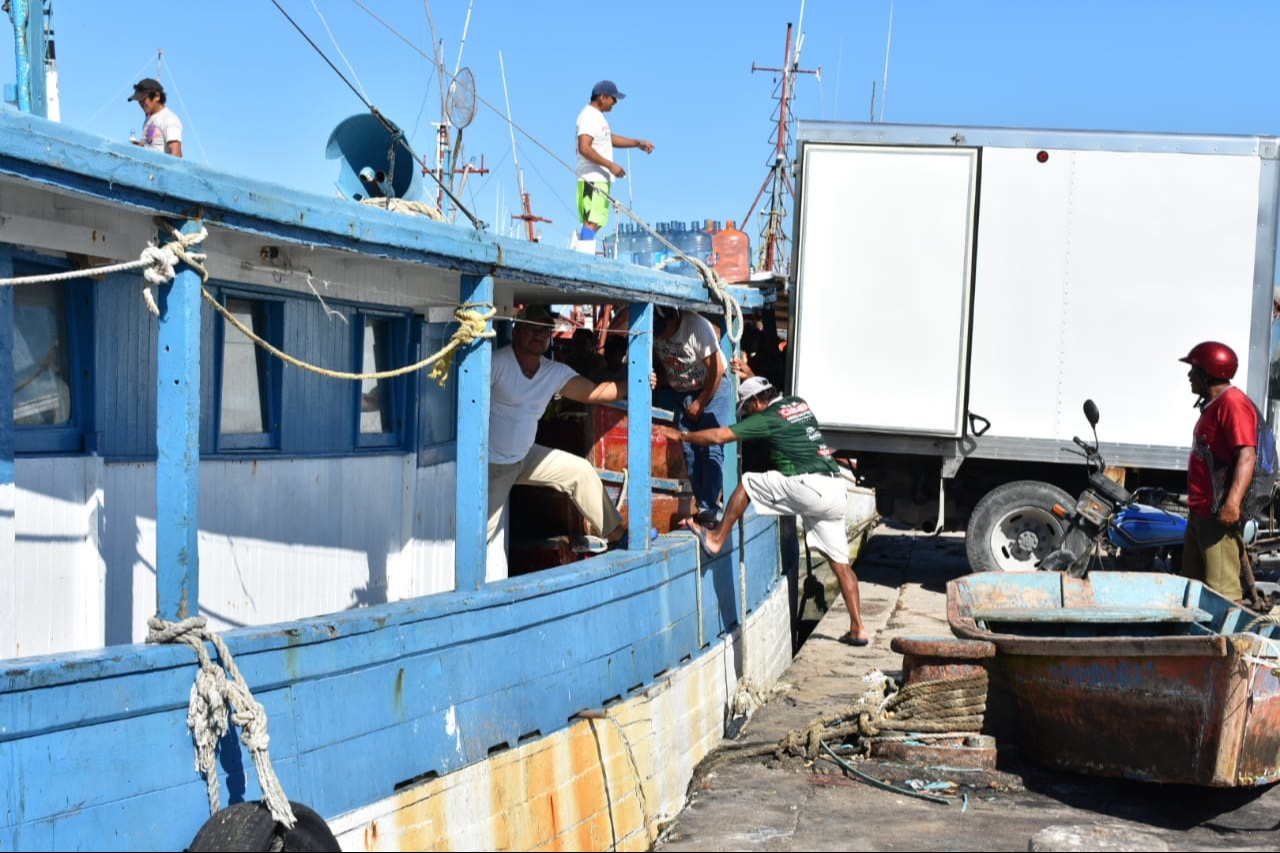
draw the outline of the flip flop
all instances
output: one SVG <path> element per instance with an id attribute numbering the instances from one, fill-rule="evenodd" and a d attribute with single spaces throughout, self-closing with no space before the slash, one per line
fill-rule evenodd
<path id="1" fill-rule="evenodd" d="M 694 535 L 698 540 L 703 553 L 709 557 L 716 557 L 718 554 L 710 552 L 707 541 L 708 532 L 705 528 L 695 529 L 689 525 L 684 525 L 684 529 Z"/>
<path id="2" fill-rule="evenodd" d="M 863 647 L 868 646 L 870 642 L 870 638 L 854 638 L 851 632 L 847 632 L 837 639 L 839 643 L 856 647 Z"/>
<path id="3" fill-rule="evenodd" d="M 609 544 L 605 539 L 591 535 L 585 535 L 579 537 L 574 540 L 571 546 L 572 551 L 576 553 L 596 554 L 603 553 L 608 550 Z"/>

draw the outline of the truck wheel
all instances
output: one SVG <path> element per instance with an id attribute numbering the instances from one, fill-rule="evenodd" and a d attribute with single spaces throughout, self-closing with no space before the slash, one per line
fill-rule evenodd
<path id="1" fill-rule="evenodd" d="M 1046 482 L 1024 480 L 1006 484 L 991 491 L 980 500 L 972 512 L 966 532 L 966 551 L 972 572 L 991 571 L 1016 572 L 1038 570 L 1043 559 L 1060 546 L 1067 523 L 1052 513 L 1055 504 L 1070 508 L 1076 502 L 1067 492 Z"/>

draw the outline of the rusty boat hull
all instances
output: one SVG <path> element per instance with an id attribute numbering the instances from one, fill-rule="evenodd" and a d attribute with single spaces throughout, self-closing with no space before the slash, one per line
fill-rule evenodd
<path id="1" fill-rule="evenodd" d="M 1082 580 L 1054 573 L 971 575 L 948 583 L 948 620 L 955 636 L 993 642 L 998 650 L 990 665 L 997 735 L 1012 734 L 1027 757 L 1042 765 L 1089 774 L 1218 787 L 1244 787 L 1268 784 L 1280 779 L 1280 626 L 1265 622 L 1194 580 L 1155 573 L 1097 572 Z"/>

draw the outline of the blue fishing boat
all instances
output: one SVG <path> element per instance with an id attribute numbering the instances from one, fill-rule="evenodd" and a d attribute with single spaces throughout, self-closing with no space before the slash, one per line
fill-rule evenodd
<path id="1" fill-rule="evenodd" d="M 1062 573 L 1040 572 L 1020 574 L 989 573 L 970 575 L 947 584 L 948 621 L 956 637 L 994 642 L 997 651 L 992 666 L 992 703 L 1028 757 L 1047 766 L 1098 775 L 1219 787 L 1255 787 L 1280 780 L 1280 627 L 1222 597 L 1198 581 L 1154 572 L 1093 572 L 1081 580 Z"/>
<path id="2" fill-rule="evenodd" d="M 625 470 L 609 475 L 637 532 L 656 520 L 649 378 L 655 302 L 715 315 L 761 303 L 759 290 L 730 288 L 387 209 L 398 195 L 394 132 L 373 121 L 370 162 L 341 161 L 381 205 L 293 191 L 85 133 L 42 118 L 40 81 L 28 74 L 0 124 L 0 659 L 0 850 L 321 849 L 336 842 L 346 849 L 647 849 L 682 803 L 694 765 L 715 746 L 748 697 L 771 686 L 791 660 L 790 622 L 776 519 L 749 514 L 721 556 L 704 559 L 691 536 L 630 536 L 628 547 L 530 572 L 513 547 L 509 577 L 487 583 L 487 470 L 491 356 L 518 304 L 613 304 L 629 308 Z M 18 65 L 42 56 L 39 2 L 13 1 L 25 23 Z M 736 484 L 733 446 L 727 448 L 726 493 Z"/>

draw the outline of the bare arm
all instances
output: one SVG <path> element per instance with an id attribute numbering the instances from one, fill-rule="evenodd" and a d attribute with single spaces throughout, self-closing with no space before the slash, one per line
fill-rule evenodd
<path id="1" fill-rule="evenodd" d="M 649 141 L 641 139 L 633 139 L 615 134 L 611 134 L 611 140 L 614 147 L 623 148 L 638 148 L 647 154 L 651 153 L 655 146 Z"/>
<path id="2" fill-rule="evenodd" d="M 625 386 L 618 382 L 610 381 L 599 383 L 595 383 L 581 376 L 577 376 L 568 380 L 560 391 L 561 395 L 577 402 L 586 403 L 607 403 L 626 398 Z"/>
<path id="3" fill-rule="evenodd" d="M 166 152 L 171 155 L 181 158 L 183 157 L 183 152 L 181 140 L 166 142 Z"/>
<path id="4" fill-rule="evenodd" d="M 739 439 L 729 427 L 719 427 L 692 432 L 682 432 L 664 425 L 655 425 L 654 429 L 666 438 L 689 443 L 698 446 L 710 446 L 728 444 Z"/>
<path id="5" fill-rule="evenodd" d="M 588 134 L 579 134 L 578 139 L 578 153 L 587 160 L 604 168 L 616 177 L 625 177 L 625 170 L 619 165 L 603 157 L 592 146 L 592 137 Z M 615 144 L 618 137 L 614 137 Z"/>
<path id="6" fill-rule="evenodd" d="M 1218 514 L 1218 520 L 1226 525 L 1232 525 L 1240 520 L 1242 499 L 1251 481 L 1256 458 L 1256 448 L 1252 446 L 1241 446 L 1237 450 L 1231 487 Z"/>
<path id="7" fill-rule="evenodd" d="M 704 408 L 709 403 L 716 393 L 725 374 L 725 364 L 722 352 L 717 352 L 703 361 L 707 371 L 702 391 L 699 396 Z"/>
<path id="8" fill-rule="evenodd" d="M 740 379 L 744 380 L 755 375 L 750 367 L 746 358 L 738 356 L 730 360 L 730 368 Z"/>

